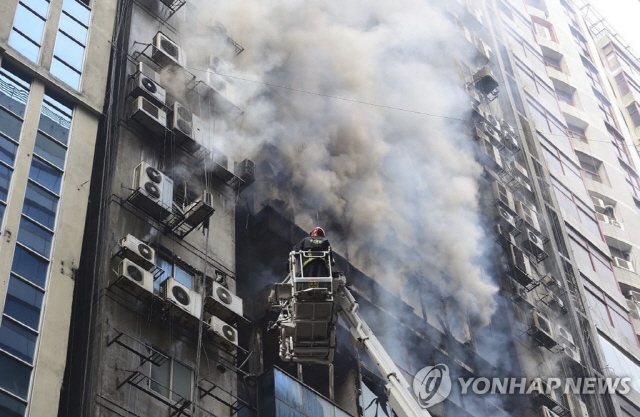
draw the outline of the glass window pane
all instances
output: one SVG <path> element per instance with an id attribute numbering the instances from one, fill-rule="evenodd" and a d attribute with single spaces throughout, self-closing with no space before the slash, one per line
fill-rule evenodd
<path id="1" fill-rule="evenodd" d="M 4 109 L 0 107 L 0 131 L 5 134 L 9 137 L 17 141 L 19 141 L 22 124 L 22 120 L 18 118 Z"/>
<path id="2" fill-rule="evenodd" d="M 13 322 L 5 317 L 2 322 L 2 326 L 0 326 L 0 349 L 1 349 L 29 363 L 33 363 L 34 356 L 37 337 L 36 333 L 23 327 Z"/>
<path id="3" fill-rule="evenodd" d="M 13 142 L 4 137 L 5 136 L 0 135 L 0 161 L 4 162 L 12 166 L 14 165 L 16 153 L 17 153 L 17 145 Z"/>
<path id="4" fill-rule="evenodd" d="M 33 283 L 43 288 L 45 287 L 48 268 L 48 262 L 31 253 L 20 246 L 16 245 L 12 266 L 12 272 L 13 272 L 23 277 Z"/>
<path id="5" fill-rule="evenodd" d="M 86 45 L 87 28 L 71 18 L 66 14 L 62 12 L 60 23 L 60 30 L 64 31 L 69 36 L 83 45 Z"/>
<path id="6" fill-rule="evenodd" d="M 65 0 L 63 6 L 63 10 L 67 12 L 71 15 L 76 19 L 88 26 L 89 24 L 89 20 L 91 12 L 88 8 L 81 4 L 76 0 Z"/>
<path id="7" fill-rule="evenodd" d="M 42 134 L 43 133 L 38 132 L 34 151 L 39 156 L 40 156 L 59 168 L 63 170 L 66 153 L 66 148 Z"/>
<path id="8" fill-rule="evenodd" d="M 70 37 L 63 33 L 59 32 L 56 42 L 55 49 L 55 56 L 64 61 L 69 65 L 79 71 L 81 72 L 84 55 L 84 47 L 73 41 Z"/>
<path id="9" fill-rule="evenodd" d="M 276 415 L 279 417 L 302 417 L 301 413 L 293 409 L 280 400 L 276 400 Z"/>
<path id="10" fill-rule="evenodd" d="M 42 227 L 31 221 L 23 217 L 20 222 L 20 225 L 18 233 L 17 241 L 27 247 L 33 250 L 37 253 L 49 259 L 53 235 L 51 232 L 46 230 Z"/>
<path id="11" fill-rule="evenodd" d="M 41 116 L 39 121 L 38 128 L 50 136 L 62 143 L 68 146 L 68 140 L 71 123 L 71 117 L 45 102 L 41 109 Z M 48 96 L 44 100 L 51 100 Z M 71 113 L 70 108 L 68 113 Z"/>
<path id="12" fill-rule="evenodd" d="M 26 399 L 30 382 L 31 368 L 4 354 L 0 353 L 0 369 L 4 370 L 0 374 L 0 387 L 13 394 Z"/>
<path id="13" fill-rule="evenodd" d="M 40 17 L 19 3 L 15 16 L 14 23 L 14 28 L 19 30 L 22 34 L 39 45 L 41 42 L 45 21 Z"/>
<path id="14" fill-rule="evenodd" d="M 1 203 L 0 204 L 0 227 L 2 224 L 3 216 L 6 208 L 5 204 Z"/>
<path id="15" fill-rule="evenodd" d="M 4 310 L 4 314 L 9 316 L 36 330 L 39 329 L 40 314 L 42 305 L 43 296 L 43 292 L 28 284 L 15 276 L 11 276 L 9 283 L 7 295 Z"/>
<path id="16" fill-rule="evenodd" d="M 49 1 L 45 0 L 20 0 L 20 2 L 26 5 L 37 13 L 43 18 L 47 18 L 47 14 L 49 5 Z"/>
<path id="17" fill-rule="evenodd" d="M 12 173 L 11 169 L 0 164 L 0 200 L 7 201 L 9 187 Z"/>
<path id="18" fill-rule="evenodd" d="M 160 267 L 164 271 L 163 274 L 154 281 L 154 289 L 158 292 L 160 292 L 160 284 L 169 277 L 172 273 L 172 263 L 163 258 L 157 255 L 156 260 L 156 265 Z"/>
<path id="19" fill-rule="evenodd" d="M 9 40 L 9 45 L 14 48 L 28 59 L 35 63 L 37 63 L 39 52 L 39 47 L 30 41 L 22 35 L 14 30 L 12 30 Z"/>
<path id="20" fill-rule="evenodd" d="M 191 399 L 191 387 L 192 383 L 191 378 L 191 370 L 185 366 L 177 362 L 174 362 L 173 373 L 173 381 L 172 390 L 181 397 L 190 401 Z M 174 402 L 178 398 L 173 398 Z"/>
<path id="21" fill-rule="evenodd" d="M 282 372 L 278 371 L 274 373 L 275 379 L 275 396 L 298 410 L 302 410 L 302 386 L 298 383 Z"/>
<path id="22" fill-rule="evenodd" d="M 193 279 L 193 275 L 188 272 L 180 267 L 176 265 L 175 268 L 174 278 L 180 283 L 191 289 L 195 288 L 194 287 Z"/>
<path id="23" fill-rule="evenodd" d="M 171 361 L 167 360 L 163 365 L 159 366 L 151 365 L 151 375 L 150 388 L 156 392 L 168 398 L 169 396 L 169 392 L 168 388 L 170 383 L 170 365 Z"/>
<path id="24" fill-rule="evenodd" d="M 24 113 L 29 93 L 28 88 L 20 83 L 4 74 L 3 75 L 4 70 L 0 70 L 0 105 L 5 107 L 21 117 L 24 117 Z"/>
<path id="25" fill-rule="evenodd" d="M 52 229 L 54 228 L 58 199 L 50 193 L 44 190 L 32 183 L 28 183 L 26 193 L 23 209 L 23 213 L 38 222 Z"/>
<path id="26" fill-rule="evenodd" d="M 26 405 L 12 397 L 0 392 L 0 415 L 8 417 L 24 417 L 26 409 Z"/>
<path id="27" fill-rule="evenodd" d="M 66 84 L 75 89 L 79 89 L 80 79 L 80 73 L 68 66 L 61 62 L 58 58 L 54 57 L 51 68 L 51 74 L 58 78 Z"/>
<path id="28" fill-rule="evenodd" d="M 29 175 L 29 178 L 41 185 L 59 195 L 62 181 L 62 172 L 34 157 L 32 163 Z"/>

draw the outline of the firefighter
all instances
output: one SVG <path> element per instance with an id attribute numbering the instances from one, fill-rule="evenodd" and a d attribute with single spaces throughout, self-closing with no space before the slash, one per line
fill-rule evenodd
<path id="1" fill-rule="evenodd" d="M 330 244 L 328 240 L 325 236 L 324 230 L 320 227 L 316 227 L 310 232 L 310 236 L 303 239 L 294 247 L 294 251 L 302 251 L 303 253 L 301 257 L 302 261 L 302 269 L 304 277 L 325 277 L 329 276 L 329 262 L 334 265 Z M 327 257 L 313 257 L 305 256 L 305 252 L 328 252 Z"/>

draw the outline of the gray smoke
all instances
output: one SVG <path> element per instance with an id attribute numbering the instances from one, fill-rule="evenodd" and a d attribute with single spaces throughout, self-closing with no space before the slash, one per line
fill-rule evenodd
<path id="1" fill-rule="evenodd" d="M 327 229 L 335 250 L 347 254 L 352 263 L 392 291 L 400 294 L 407 277 L 422 277 L 438 285 L 442 293 L 452 298 L 480 324 L 487 324 L 495 308 L 494 297 L 497 290 L 484 263 L 483 242 L 486 238 L 478 215 L 478 180 L 482 169 L 474 160 L 474 145 L 459 120 L 470 108 L 452 57 L 465 55 L 467 47 L 442 11 L 418 0 L 349 2 L 319 0 L 267 2 L 202 0 L 189 4 L 187 12 L 196 15 L 200 28 L 189 28 L 195 39 L 181 40 L 191 62 L 205 50 L 217 50 L 224 59 L 231 55 L 218 40 L 197 37 L 198 32 L 207 32 L 216 21 L 223 22 L 229 35 L 246 49 L 241 55 L 218 66 L 216 71 L 234 85 L 236 104 L 245 112 L 235 123 L 219 121 L 209 142 L 237 161 L 255 155 L 266 143 L 276 148 L 279 167 L 288 180 L 288 187 L 275 190 L 273 195 L 293 205 L 298 225 L 309 228 L 318 222 Z"/>

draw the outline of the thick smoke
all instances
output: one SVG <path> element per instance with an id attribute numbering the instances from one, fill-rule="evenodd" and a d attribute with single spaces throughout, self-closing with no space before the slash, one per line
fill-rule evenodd
<path id="1" fill-rule="evenodd" d="M 406 278 L 420 276 L 437 284 L 479 323 L 487 323 L 493 311 L 496 288 L 482 262 L 484 233 L 478 215 L 478 183 L 482 168 L 474 161 L 474 144 L 459 121 L 469 109 L 469 99 L 462 90 L 453 57 L 463 55 L 466 47 L 443 12 L 421 0 L 393 1 L 342 2 L 321 0 L 265 2 L 200 0 L 187 6 L 202 27 L 223 21 L 229 35 L 246 49 L 241 55 L 217 67 L 217 72 L 236 86 L 236 104 L 245 111 L 233 127 L 218 122 L 212 143 L 235 160 L 255 156 L 266 143 L 278 152 L 275 162 L 289 184 L 274 191 L 273 197 L 283 199 L 293 206 L 298 224 L 309 228 L 318 222 L 327 229 L 335 250 L 346 254 L 355 265 L 394 292 L 400 293 Z M 189 57 L 197 56 L 213 44 L 210 38 L 181 39 Z"/>

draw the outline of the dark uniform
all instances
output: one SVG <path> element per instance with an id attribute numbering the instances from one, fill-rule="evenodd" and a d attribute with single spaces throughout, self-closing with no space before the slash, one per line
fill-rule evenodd
<path id="1" fill-rule="evenodd" d="M 327 262 L 333 263 L 330 244 L 326 237 L 314 236 L 310 236 L 303 239 L 294 247 L 294 251 L 305 251 L 329 252 L 328 258 L 314 257 L 316 258 L 302 256 L 302 267 L 304 277 L 329 277 L 329 270 Z"/>

